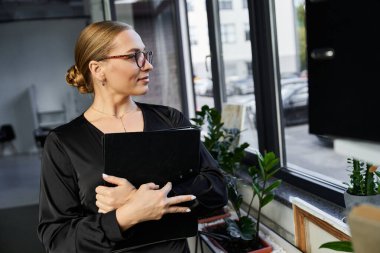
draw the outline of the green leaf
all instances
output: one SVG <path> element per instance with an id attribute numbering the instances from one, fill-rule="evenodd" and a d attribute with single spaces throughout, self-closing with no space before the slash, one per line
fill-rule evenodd
<path id="1" fill-rule="evenodd" d="M 272 170 L 276 169 L 277 164 L 279 163 L 279 159 L 277 158 L 275 159 L 274 159 L 270 161 L 266 164 L 266 170 L 269 174 Z"/>
<path id="2" fill-rule="evenodd" d="M 266 153 L 264 156 L 264 164 L 266 165 L 270 163 L 271 161 L 275 159 L 275 154 L 272 152 L 268 152 L 270 153 Z"/>
<path id="3" fill-rule="evenodd" d="M 256 166 L 250 166 L 248 169 L 249 174 L 252 178 L 253 176 L 258 174 L 258 168 L 257 170 Z"/>
<path id="4" fill-rule="evenodd" d="M 261 203 L 261 207 L 263 207 L 269 203 L 274 199 L 274 195 L 271 193 L 267 195 L 262 199 Z"/>
<path id="5" fill-rule="evenodd" d="M 240 218 L 238 222 L 239 227 L 244 239 L 247 240 L 252 240 L 255 233 L 255 224 L 252 219 L 246 216 L 244 216 Z"/>
<path id="6" fill-rule="evenodd" d="M 334 250 L 338 251 L 349 252 L 354 252 L 353 250 L 352 243 L 349 241 L 334 241 L 332 242 L 328 242 L 323 244 L 318 248 L 325 248 Z"/>
<path id="7" fill-rule="evenodd" d="M 260 189 L 260 185 L 259 187 L 258 183 L 253 182 L 252 184 L 252 188 L 255 193 L 258 194 L 261 192 Z"/>
<path id="8" fill-rule="evenodd" d="M 280 186 L 281 182 L 281 180 L 277 180 L 274 182 L 263 191 L 264 194 L 266 194 L 270 192 L 276 188 Z"/>
<path id="9" fill-rule="evenodd" d="M 243 233 L 240 229 L 240 228 L 237 222 L 234 220 L 227 218 L 228 219 L 224 219 L 227 226 L 226 230 L 230 237 L 233 238 L 240 238 L 244 240 L 253 240 L 252 235 Z"/>
<path id="10" fill-rule="evenodd" d="M 275 169 L 269 173 L 267 174 L 266 178 L 267 180 L 271 178 L 272 178 L 272 176 L 278 172 L 281 168 L 277 168 Z"/>

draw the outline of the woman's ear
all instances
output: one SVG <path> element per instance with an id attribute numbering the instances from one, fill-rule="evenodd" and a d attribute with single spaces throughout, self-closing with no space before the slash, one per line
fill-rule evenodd
<path id="1" fill-rule="evenodd" d="M 100 82 L 104 82 L 105 77 L 104 72 L 104 67 L 101 62 L 92 60 L 92 61 L 89 62 L 89 70 L 90 70 L 92 75 L 94 79 L 98 80 Z"/>

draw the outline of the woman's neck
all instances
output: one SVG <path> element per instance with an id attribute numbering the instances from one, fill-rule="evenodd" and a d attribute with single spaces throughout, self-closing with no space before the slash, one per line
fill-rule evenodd
<path id="1" fill-rule="evenodd" d="M 130 96 L 122 98 L 116 99 L 108 99 L 100 98 L 95 96 L 94 100 L 91 106 L 92 109 L 97 112 L 106 115 L 113 116 L 117 118 L 123 117 L 126 114 L 133 111 L 136 111 L 138 107 L 137 106 Z"/>

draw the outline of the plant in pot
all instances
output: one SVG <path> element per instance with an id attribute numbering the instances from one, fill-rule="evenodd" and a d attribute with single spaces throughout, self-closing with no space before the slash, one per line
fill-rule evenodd
<path id="1" fill-rule="evenodd" d="M 380 205 L 380 173 L 377 167 L 369 163 L 352 158 L 347 159 L 348 166 L 348 170 L 350 174 L 350 182 L 344 184 L 348 185 L 348 188 L 344 195 L 345 204 L 348 209 L 356 205 L 364 203 L 369 203 L 377 205 Z"/>
<path id="2" fill-rule="evenodd" d="M 279 169 L 278 164 L 279 160 L 272 151 L 263 156 L 259 153 L 257 153 L 258 159 L 258 166 L 252 166 L 248 168 L 249 174 L 252 180 L 251 185 L 253 191 L 253 195 L 246 215 L 242 215 L 240 208 L 242 201 L 242 197 L 237 188 L 236 181 L 229 181 L 228 183 L 229 199 L 238 216 L 236 220 L 226 218 L 224 224 L 216 225 L 207 231 L 212 233 L 222 235 L 225 240 L 219 240 L 216 242 L 227 251 L 225 252 L 257 252 L 264 253 L 271 252 L 272 248 L 267 243 L 260 239 L 259 234 L 259 227 L 261 219 L 261 214 L 262 208 L 274 199 L 274 195 L 273 191 L 281 184 L 281 180 L 273 180 L 272 177 Z M 251 212 L 254 198 L 258 199 L 257 213 L 255 217 L 255 220 L 251 218 Z"/>
<path id="3" fill-rule="evenodd" d="M 201 109 L 201 111 L 196 112 L 196 118 L 191 119 L 197 126 L 202 127 L 207 125 L 207 132 L 204 138 L 203 143 L 212 156 L 218 163 L 228 183 L 232 180 L 237 180 L 234 175 L 240 166 L 240 162 L 245 155 L 244 151 L 250 145 L 247 143 L 243 143 L 239 145 L 238 141 L 240 133 L 240 129 L 229 129 L 224 127 L 224 124 L 221 120 L 221 114 L 214 108 L 204 105 Z M 223 216 L 223 213 L 228 212 L 224 209 L 209 214 L 208 217 L 202 217 L 203 220 L 210 218 Z"/>
<path id="4" fill-rule="evenodd" d="M 271 252 L 271 248 L 259 238 L 259 228 L 262 208 L 273 200 L 274 196 L 273 192 L 280 184 L 281 180 L 272 180 L 273 175 L 279 170 L 278 166 L 278 159 L 273 152 L 267 153 L 263 156 L 259 153 L 257 154 L 258 160 L 258 166 L 252 166 L 248 168 L 248 172 L 252 181 L 251 186 L 253 191 L 253 195 L 246 215 L 242 215 L 240 209 L 243 198 L 238 189 L 238 178 L 234 175 L 240 166 L 240 162 L 244 155 L 244 150 L 249 146 L 246 142 L 238 146 L 236 139 L 240 133 L 238 130 L 224 129 L 220 114 L 214 109 L 204 105 L 201 112 L 197 112 L 197 118 L 193 119 L 198 126 L 204 126 L 204 120 L 207 120 L 208 126 L 208 132 L 204 142 L 207 148 L 220 165 L 225 172 L 225 177 L 227 184 L 229 200 L 237 216 L 236 220 L 228 218 L 224 219 L 224 223 L 207 227 L 205 233 L 219 248 L 223 248 L 228 252 Z M 258 200 L 258 208 L 255 221 L 249 216 L 252 209 L 253 201 L 256 197 Z"/>
<path id="5" fill-rule="evenodd" d="M 349 172 L 350 179 L 350 183 L 344 182 L 348 187 L 347 191 L 344 193 L 344 197 L 346 208 L 350 209 L 356 205 L 367 203 L 378 205 L 380 205 L 380 173 L 377 169 L 378 167 L 366 162 L 353 158 L 347 158 L 348 167 L 347 171 Z M 343 252 L 354 252 L 353 250 L 352 241 L 331 241 L 321 245 L 320 248 L 325 248 Z"/>

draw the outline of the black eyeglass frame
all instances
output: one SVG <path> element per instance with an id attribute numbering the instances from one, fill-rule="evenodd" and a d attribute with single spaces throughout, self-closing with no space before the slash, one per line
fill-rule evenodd
<path id="1" fill-rule="evenodd" d="M 139 68 L 143 68 L 145 65 L 146 61 L 147 61 L 151 64 L 152 64 L 153 56 L 153 52 L 151 51 L 138 51 L 136 52 L 131 54 L 123 55 L 107 56 L 98 60 L 99 61 L 105 60 L 108 59 L 123 59 L 121 58 L 129 59 L 134 58 L 136 63 Z M 139 64 L 138 59 L 140 56 L 138 55 L 142 53 L 144 56 L 144 60 L 141 67 Z"/>

